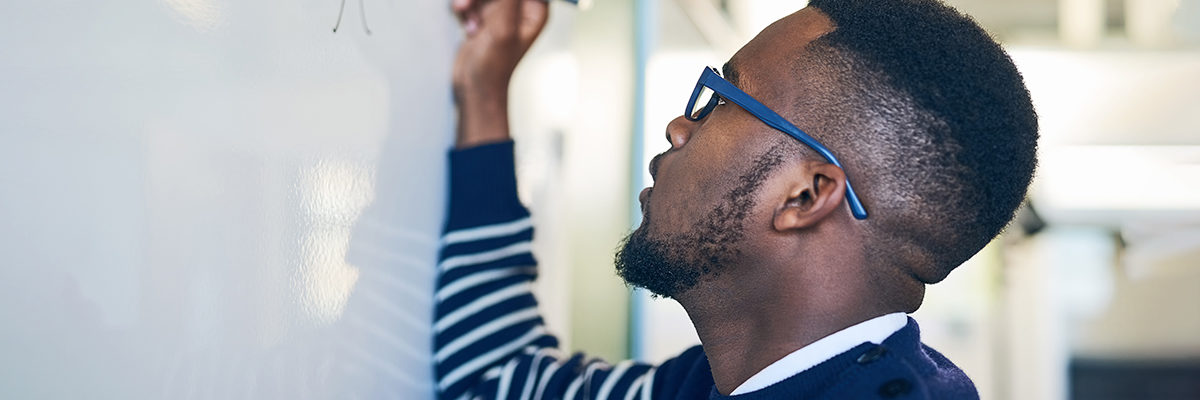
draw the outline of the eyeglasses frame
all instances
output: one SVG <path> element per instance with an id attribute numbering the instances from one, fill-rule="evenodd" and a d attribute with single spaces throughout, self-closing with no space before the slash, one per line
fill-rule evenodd
<path id="1" fill-rule="evenodd" d="M 714 67 L 705 67 L 697 83 L 685 109 L 684 116 L 691 121 L 697 121 L 706 117 L 719 103 L 723 99 L 736 104 L 769 126 L 790 136 L 814 150 L 828 162 L 844 171 L 845 169 L 829 149 L 762 103 L 724 79 Z M 845 179 L 847 201 L 854 217 L 859 220 L 867 219 L 867 212 L 852 187 L 848 175 Z M 699 97 L 705 87 L 713 90 L 714 94 L 699 112 L 692 113 Z"/>

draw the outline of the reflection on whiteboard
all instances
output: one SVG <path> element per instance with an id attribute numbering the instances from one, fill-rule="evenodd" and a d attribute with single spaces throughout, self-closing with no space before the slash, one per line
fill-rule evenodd
<path id="1" fill-rule="evenodd" d="M 144 0 L 117 4 L 51 0 L 0 3 L 9 21 L 0 26 L 0 189 L 0 398 L 179 399 L 431 398 L 432 394 L 429 340 L 437 234 L 442 222 L 445 153 L 450 141 L 451 103 L 448 83 L 457 28 L 445 2 L 371 1 L 369 29 L 362 1 L 351 1 L 337 33 L 330 30 L 338 1 Z"/>

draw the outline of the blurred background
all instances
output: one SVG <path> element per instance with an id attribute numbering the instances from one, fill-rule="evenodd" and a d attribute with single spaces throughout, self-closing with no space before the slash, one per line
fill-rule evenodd
<path id="1" fill-rule="evenodd" d="M 13 399 L 106 398 L 232 399 L 429 398 L 432 394 L 429 344 L 433 272 L 444 205 L 445 153 L 452 141 L 454 116 L 448 87 L 450 66 L 459 34 L 445 1 L 321 0 L 131 0 L 117 4 L 50 0 L 0 3 L 0 108 L 0 292 L 0 397 Z M 1041 118 L 1041 162 L 1029 204 L 1009 231 L 928 293 L 918 318 L 926 341 L 968 371 L 985 399 L 1200 399 L 1200 0 L 949 0 L 1003 42 L 1024 74 Z M 614 274 L 611 258 L 619 240 L 638 222 L 635 194 L 649 182 L 645 163 L 668 146 L 661 133 L 682 108 L 703 65 L 719 65 L 767 24 L 806 5 L 804 0 L 595 0 L 576 6 L 555 0 L 549 25 L 515 76 L 511 103 L 522 198 L 534 214 L 542 272 L 537 288 L 548 323 L 567 348 L 607 359 L 663 360 L 698 342 L 687 318 L 675 303 L 629 290 Z"/>
<path id="2" fill-rule="evenodd" d="M 922 324 L 924 339 L 967 371 L 985 399 L 1200 399 L 1200 0 L 948 0 L 949 4 L 972 16 L 1007 48 L 1025 77 L 1041 119 L 1040 165 L 1028 206 L 1008 232 L 941 283 L 931 287 L 917 318 Z M 679 114 L 703 65 L 719 66 L 767 24 L 806 5 L 805 1 L 707 0 L 637 1 L 598 0 L 582 8 L 556 7 L 547 33 L 518 72 L 514 99 L 522 194 L 538 223 L 542 300 L 553 328 L 568 338 L 568 347 L 608 358 L 632 357 L 661 361 L 698 342 L 686 316 L 676 303 L 630 292 L 612 273 L 611 261 L 616 242 L 639 220 L 634 194 L 650 182 L 646 165 L 652 156 L 669 148 L 662 136 L 667 123 Z"/>

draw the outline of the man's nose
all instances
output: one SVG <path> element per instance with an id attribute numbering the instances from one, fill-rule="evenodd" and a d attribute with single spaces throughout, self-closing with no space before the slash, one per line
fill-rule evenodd
<path id="1" fill-rule="evenodd" d="M 687 119 L 682 114 L 669 123 L 666 128 L 666 138 L 671 145 L 673 149 L 680 149 L 689 140 L 696 123 Z"/>

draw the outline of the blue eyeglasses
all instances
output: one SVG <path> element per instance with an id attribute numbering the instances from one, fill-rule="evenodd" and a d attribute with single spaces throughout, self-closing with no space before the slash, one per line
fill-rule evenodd
<path id="1" fill-rule="evenodd" d="M 705 67 L 689 100 L 684 114 L 687 119 L 695 121 L 705 118 L 723 99 L 736 104 L 768 125 L 798 140 L 814 150 L 830 163 L 844 170 L 841 164 L 826 147 L 775 112 L 726 80 L 713 67 Z M 861 220 L 867 218 L 867 213 L 851 185 L 847 176 L 846 181 L 846 197 L 852 213 L 856 219 Z M 706 102 L 697 102 L 704 96 L 709 96 Z M 697 105 L 703 105 L 697 110 Z"/>

